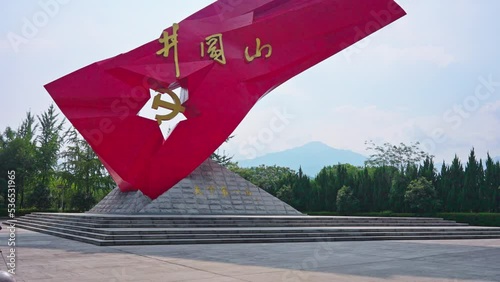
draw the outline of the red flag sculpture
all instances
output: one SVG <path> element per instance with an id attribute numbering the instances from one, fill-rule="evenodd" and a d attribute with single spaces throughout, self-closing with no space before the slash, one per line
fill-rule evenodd
<path id="1" fill-rule="evenodd" d="M 230 135 L 259 99 L 289 79 L 405 15 L 404 11 L 392 0 L 220 0 L 162 32 L 161 37 L 127 53 L 90 65 L 45 86 L 59 107 L 75 127 L 90 144 L 123 192 L 139 190 L 154 200 L 188 175 L 214 152 Z M 149 119 L 140 115 L 143 109 L 157 112 Z M 162 134 L 161 126 L 169 126 L 168 133 Z M 173 92 L 177 88 L 182 89 L 182 95 Z"/>

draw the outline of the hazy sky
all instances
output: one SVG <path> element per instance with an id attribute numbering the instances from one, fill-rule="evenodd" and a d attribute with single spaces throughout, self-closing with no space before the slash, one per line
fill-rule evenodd
<path id="1" fill-rule="evenodd" d="M 427 151 L 437 156 L 438 161 L 452 158 L 455 152 L 464 159 L 473 145 L 481 158 L 489 151 L 492 156 L 500 156 L 500 38 L 498 16 L 500 0 L 398 0 L 407 12 L 407 16 L 348 50 L 338 54 L 286 83 L 260 101 L 234 133 L 236 137 L 222 148 L 239 160 L 299 146 L 312 141 L 321 141 L 336 148 L 347 149 L 366 154 L 364 141 L 371 139 L 377 142 L 422 142 Z M 95 0 L 22 0 L 18 1 L 3 1 L 0 13 L 0 52 L 1 70 L 0 131 L 7 126 L 17 127 L 29 109 L 38 115 L 53 101 L 42 85 L 94 62 L 123 53 L 159 37 L 163 29 L 213 2 L 209 0 L 130 1 L 116 0 L 99 1 Z M 49 13 L 45 12 L 42 3 L 52 3 Z M 271 126 L 277 123 L 284 126 Z"/>

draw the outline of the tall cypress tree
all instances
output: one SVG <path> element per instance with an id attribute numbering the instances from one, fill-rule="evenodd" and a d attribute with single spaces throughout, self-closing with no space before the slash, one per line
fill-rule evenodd
<path id="1" fill-rule="evenodd" d="M 308 200 L 310 196 L 311 188 L 311 184 L 310 180 L 308 176 L 304 174 L 300 167 L 297 175 L 296 180 L 292 187 L 294 194 L 294 199 L 295 201 L 293 206 L 299 210 L 303 211 L 307 211 L 309 207 L 309 203 Z"/>
<path id="2" fill-rule="evenodd" d="M 436 185 L 436 178 L 437 178 L 435 169 L 433 159 L 428 157 L 424 160 L 423 165 L 422 164 L 419 168 L 419 172 L 418 173 L 419 177 L 424 177 L 428 180 L 431 181 L 434 186 Z"/>
<path id="3" fill-rule="evenodd" d="M 372 204 L 373 200 L 371 191 L 372 187 L 372 180 L 370 175 L 369 170 L 366 166 L 363 170 L 358 170 L 359 187 L 358 191 L 359 191 L 357 196 L 359 200 L 360 204 L 360 207 L 361 211 L 368 212 L 372 210 Z"/>
<path id="4" fill-rule="evenodd" d="M 452 211 L 452 206 L 453 206 L 451 197 L 456 197 L 450 195 L 451 190 L 450 189 L 451 184 L 450 177 L 450 172 L 444 160 L 441 169 L 441 171 L 437 179 L 437 184 L 436 186 L 439 200 L 442 202 L 442 210 L 445 211 Z M 454 198 L 453 201 L 455 200 Z"/>
<path id="5" fill-rule="evenodd" d="M 496 200 L 498 192 L 498 188 L 495 184 L 496 172 L 496 167 L 494 162 L 489 153 L 488 154 L 486 164 L 484 183 L 484 189 L 483 193 L 485 209 L 486 211 L 493 212 L 496 210 Z"/>
<path id="6" fill-rule="evenodd" d="M 494 187 L 497 187 L 496 192 L 496 197 L 495 210 L 496 212 L 500 212 L 500 162 L 497 162 L 495 166 L 495 174 Z"/>
<path id="7" fill-rule="evenodd" d="M 396 212 L 406 212 L 404 197 L 407 188 L 409 184 L 408 178 L 405 174 L 404 170 L 402 169 L 394 175 L 392 182 L 391 188 L 389 194 L 389 199 L 391 211 Z"/>
<path id="8" fill-rule="evenodd" d="M 456 155 L 449 169 L 449 177 L 450 183 L 448 197 L 447 201 L 449 205 L 449 210 L 454 212 L 463 211 L 465 196 L 463 186 L 464 188 L 464 174 L 463 167 L 457 155 Z"/>
<path id="9" fill-rule="evenodd" d="M 465 169 L 465 173 L 463 191 L 464 196 L 463 209 L 464 212 L 478 211 L 480 204 L 480 188 L 482 175 L 480 175 L 480 169 L 478 161 L 477 161 L 474 148 L 473 148 L 470 153 L 467 164 Z"/>

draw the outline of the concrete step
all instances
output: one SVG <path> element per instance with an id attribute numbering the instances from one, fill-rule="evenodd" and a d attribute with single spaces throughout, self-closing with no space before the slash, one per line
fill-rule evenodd
<path id="1" fill-rule="evenodd" d="M 188 224 L 158 223 L 146 224 L 132 223 L 126 224 L 104 223 L 82 223 L 82 222 L 53 219 L 38 217 L 23 217 L 18 220 L 29 221 L 44 223 L 42 222 L 51 223 L 56 223 L 81 227 L 98 228 L 170 228 L 168 227 L 184 228 L 225 227 L 272 227 L 276 226 L 289 227 L 306 227 L 327 226 L 331 227 L 340 226 L 464 226 L 464 224 L 458 224 L 453 222 L 431 223 L 390 223 L 382 222 L 378 223 L 374 222 L 365 222 L 327 223 L 317 222 L 295 223 L 286 222 L 284 223 L 265 223 L 261 222 L 257 223 L 244 223 L 231 224 L 227 223 L 199 224 Z"/>
<path id="2" fill-rule="evenodd" d="M 34 217 L 55 218 L 71 220 L 83 222 L 95 222 L 104 223 L 113 221 L 122 223 L 141 222 L 162 222 L 164 221 L 176 223 L 192 223 L 196 222 L 200 223 L 213 222 L 307 222 L 314 221 L 329 222 L 333 221 L 338 222 L 360 221 L 409 222 L 441 222 L 445 220 L 438 218 L 408 218 L 374 217 L 337 217 L 289 216 L 258 216 L 246 217 L 224 216 L 156 216 L 146 215 L 131 216 L 121 215 L 109 216 L 97 215 L 93 216 L 86 214 L 59 214 L 36 213 L 28 215 L 28 217 Z"/>
<path id="3" fill-rule="evenodd" d="M 89 227 L 64 224 L 64 222 L 38 221 L 30 219 L 21 218 L 17 219 L 17 224 L 34 224 L 47 227 L 57 227 L 71 230 L 109 234 L 127 234 L 131 232 L 138 234 L 163 233 L 167 232 L 172 233 L 210 233 L 216 230 L 219 232 L 273 232 L 276 230 L 291 230 L 297 232 L 323 231 L 348 230 L 354 232 L 360 232 L 368 230 L 373 230 L 382 229 L 388 231 L 396 232 L 404 229 L 413 232 L 418 232 L 423 230 L 427 230 L 443 232 L 454 230 L 485 231 L 485 228 L 478 228 L 455 226 L 414 226 L 406 227 L 400 226 L 390 227 L 360 226 L 348 227 L 344 226 L 340 227 L 321 226 L 307 227 L 289 227 L 283 226 L 261 227 L 210 227 L 205 227 L 201 228 L 197 227 L 177 227 L 169 226 L 165 228 L 158 228 L 154 227 L 146 228 L 137 228 L 133 226 L 128 226 L 124 228 Z M 494 231 L 499 231 L 500 229 L 494 229 Z"/>
<path id="4" fill-rule="evenodd" d="M 431 228 L 409 229 L 405 228 L 393 229 L 377 228 L 354 229 L 312 228 L 308 229 L 294 228 L 279 228 L 259 229 L 261 228 L 245 229 L 236 228 L 226 229 L 208 229 L 203 230 L 191 229 L 178 229 L 156 230 L 144 230 L 141 233 L 136 230 L 105 230 L 109 232 L 102 233 L 103 229 L 78 230 L 65 228 L 64 226 L 45 225 L 31 222 L 15 221 L 8 221 L 8 223 L 13 222 L 19 227 L 32 227 L 40 229 L 45 229 L 72 235 L 104 240 L 110 239 L 117 240 L 127 240 L 174 239 L 191 239 L 196 238 L 200 239 L 227 238 L 278 238 L 301 237 L 335 237 L 358 236 L 407 236 L 411 235 L 418 236 L 452 235 L 456 236 L 461 235 L 483 235 L 500 236 L 500 228 L 451 228 L 445 229 Z"/>
<path id="5" fill-rule="evenodd" d="M 16 222 L 20 226 L 32 226 L 40 228 L 55 230 L 76 235 L 87 236 L 94 238 L 104 239 L 108 236 L 116 237 L 133 235 L 141 237 L 156 235 L 162 236 L 167 235 L 173 235 L 186 236 L 195 234 L 201 236 L 218 234 L 222 235 L 259 234 L 265 234 L 272 233 L 276 234 L 301 233 L 342 233 L 363 234 L 371 232 L 374 233 L 400 233 L 404 232 L 423 233 L 441 233 L 474 232 L 482 234 L 489 231 L 495 231 L 499 233 L 500 229 L 492 230 L 481 228 L 474 229 L 470 227 L 466 229 L 462 228 L 434 228 L 436 227 L 428 228 L 406 228 L 402 227 L 396 228 L 365 228 L 348 228 L 344 227 L 340 228 L 324 227 L 307 228 L 295 227 L 251 228 L 173 228 L 161 229 L 157 228 L 143 229 L 131 228 L 115 229 L 93 228 L 69 226 L 62 224 L 26 222 L 20 219 Z"/>
<path id="6" fill-rule="evenodd" d="M 40 220 L 64 222 L 68 224 L 72 223 L 81 226 L 85 225 L 90 227 L 97 226 L 114 227 L 116 228 L 134 225 L 138 227 L 146 228 L 149 226 L 176 226 L 181 227 L 194 226 L 199 227 L 222 226 L 272 226 L 276 225 L 289 226 L 342 226 L 375 225 L 380 226 L 399 225 L 403 226 L 418 225 L 424 225 L 431 226 L 440 225 L 444 226 L 453 225 L 457 226 L 466 224 L 460 224 L 452 221 L 438 220 L 434 221 L 424 220 L 420 221 L 396 220 L 373 220 L 369 219 L 355 220 L 348 220 L 341 222 L 335 219 L 329 220 L 309 220 L 305 219 L 300 221 L 284 221 L 278 222 L 272 221 L 266 222 L 261 220 L 257 221 L 236 221 L 206 220 L 202 221 L 188 220 L 127 220 L 110 220 L 102 221 L 98 220 L 92 221 L 83 221 L 76 219 L 66 219 L 47 216 L 35 215 L 24 217 L 36 220 Z"/>
<path id="7" fill-rule="evenodd" d="M 463 228 L 459 227 L 421 227 L 417 228 L 413 227 L 401 227 L 397 228 L 377 227 L 372 228 L 362 227 L 357 228 L 347 227 L 338 228 L 330 227 L 263 227 L 249 227 L 213 228 L 151 228 L 147 229 L 139 228 L 98 228 L 78 227 L 70 225 L 66 225 L 57 223 L 52 223 L 28 221 L 21 219 L 15 221 L 18 225 L 22 224 L 27 225 L 34 225 L 46 228 L 51 227 L 78 231 L 98 233 L 111 235 L 130 234 L 141 234 L 145 235 L 153 233 L 157 234 L 170 233 L 196 233 L 200 234 L 213 233 L 248 233 L 253 232 L 257 233 L 284 232 L 366 232 L 370 231 L 393 232 L 446 232 L 459 231 L 480 232 L 489 231 L 500 232 L 500 228 L 479 228 L 467 227 Z"/>
<path id="8" fill-rule="evenodd" d="M 500 238 L 500 228 L 473 227 L 437 218 L 391 218 L 345 217 L 271 216 L 179 216 L 146 215 L 142 216 L 124 215 L 56 214 L 34 213 L 5 223 L 15 222 L 17 227 L 98 245 L 139 245 L 162 244 L 199 244 L 295 242 L 363 240 L 470 239 Z"/>
<path id="9" fill-rule="evenodd" d="M 51 235 L 101 246 L 136 245 L 168 245 L 191 244 L 214 244 L 247 243 L 281 243 L 304 242 L 318 242 L 341 241 L 363 241 L 386 240 L 442 240 L 465 239 L 499 239 L 500 235 L 478 235 L 474 234 L 460 235 L 416 235 L 382 236 L 384 235 L 376 236 L 371 235 L 367 236 L 344 236 L 314 237 L 290 237 L 268 238 L 246 238 L 242 237 L 236 238 L 206 238 L 184 239 L 139 239 L 120 240 L 110 239 L 100 239 L 72 234 L 31 226 L 19 226 L 22 228 Z"/>

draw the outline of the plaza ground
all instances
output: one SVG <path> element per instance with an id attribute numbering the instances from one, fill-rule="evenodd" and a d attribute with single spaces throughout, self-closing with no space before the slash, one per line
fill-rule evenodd
<path id="1" fill-rule="evenodd" d="M 134 246 L 100 247 L 25 230 L 18 228 L 16 232 L 16 281 L 201 281 L 227 282 L 236 281 L 295 281 L 458 281 L 500 281 L 500 240 L 399 241 L 337 242 L 267 244 L 184 245 L 166 246 Z M 0 247 L 5 258 L 8 254 L 7 239 L 8 233 L 5 227 L 0 233 Z M 0 270 L 6 270 L 2 260 Z"/>

